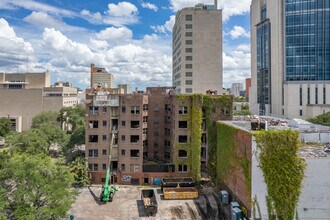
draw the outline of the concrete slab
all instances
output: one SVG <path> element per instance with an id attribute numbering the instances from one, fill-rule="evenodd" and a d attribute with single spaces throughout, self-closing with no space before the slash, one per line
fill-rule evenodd
<path id="1" fill-rule="evenodd" d="M 74 220 L 114 220 L 118 219 L 123 220 L 148 219 L 162 219 L 166 220 L 185 219 L 202 219 L 195 204 L 194 200 L 164 200 L 160 187 L 154 189 L 157 197 L 158 207 L 158 211 L 155 217 L 147 217 L 144 212 L 144 207 L 141 198 L 141 190 L 144 187 L 138 186 L 117 186 L 118 191 L 114 196 L 114 201 L 106 204 L 105 203 L 101 203 L 99 199 L 101 191 L 101 186 L 93 186 L 85 188 L 79 190 L 79 194 L 76 199 L 69 212 L 69 215 L 74 215 Z"/>

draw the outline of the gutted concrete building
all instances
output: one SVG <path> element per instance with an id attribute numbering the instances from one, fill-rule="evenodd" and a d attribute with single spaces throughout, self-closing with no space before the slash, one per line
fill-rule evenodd
<path id="1" fill-rule="evenodd" d="M 208 176 L 207 167 L 210 160 L 209 151 L 216 148 L 213 136 L 213 145 L 208 144 L 208 129 L 213 128 L 215 120 L 232 120 L 232 96 L 190 95 L 175 95 L 172 87 L 149 87 L 145 93 L 121 94 L 118 90 L 112 89 L 94 88 L 86 92 L 88 114 L 86 120 L 86 155 L 92 178 L 93 183 L 104 183 L 106 169 L 110 146 L 112 146 L 111 159 L 112 181 L 124 184 L 140 184 L 147 183 L 152 184 L 157 178 L 166 177 L 179 177 L 192 176 L 196 179 Z"/>

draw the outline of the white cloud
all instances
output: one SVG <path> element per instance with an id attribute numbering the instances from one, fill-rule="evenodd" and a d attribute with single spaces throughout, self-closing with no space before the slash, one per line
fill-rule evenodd
<path id="1" fill-rule="evenodd" d="M 45 29 L 42 35 L 45 46 L 48 49 L 52 52 L 54 57 L 51 62 L 57 62 L 64 59 L 70 64 L 79 65 L 83 66 L 95 62 L 102 62 L 102 56 L 98 56 L 98 55 L 93 53 L 89 47 L 84 44 L 78 43 L 69 39 L 59 31 L 52 28 L 45 28 Z"/>
<path id="2" fill-rule="evenodd" d="M 98 49 L 104 49 L 108 47 L 109 45 L 107 41 L 103 40 L 98 40 L 91 38 L 90 41 L 92 45 L 93 48 Z"/>
<path id="3" fill-rule="evenodd" d="M 89 11 L 85 9 L 80 12 L 81 16 L 82 15 L 84 19 L 88 20 L 90 23 L 95 24 L 101 24 L 102 22 L 102 17 L 100 13 L 99 12 L 93 13 L 92 13 Z"/>
<path id="4" fill-rule="evenodd" d="M 103 40 L 109 40 L 107 41 L 118 40 L 131 39 L 133 35 L 133 32 L 129 29 L 125 27 L 118 27 L 120 28 L 113 27 L 109 27 L 96 34 L 97 38 Z"/>
<path id="5" fill-rule="evenodd" d="M 237 1 L 229 0 L 218 0 L 218 8 L 224 9 L 223 10 L 223 21 L 227 21 L 231 16 L 238 15 L 247 14 L 250 10 L 250 8 L 251 0 L 240 0 L 239 3 Z M 201 2 L 200 0 L 170 0 L 170 7 L 173 11 L 177 11 L 180 10 L 185 7 L 193 7 L 197 4 Z M 214 0 L 204 0 L 203 3 L 206 4 L 214 4 Z"/>
<path id="6" fill-rule="evenodd" d="M 251 48 L 250 44 L 241 44 L 237 46 L 237 50 L 238 49 L 244 52 L 250 52 L 250 48 L 251 50 L 250 46 Z"/>
<path id="7" fill-rule="evenodd" d="M 150 42 L 150 41 L 154 41 L 158 40 L 158 36 L 156 34 L 152 34 L 150 35 L 146 35 L 143 37 L 143 41 Z"/>
<path id="8" fill-rule="evenodd" d="M 108 4 L 108 10 L 104 13 L 106 14 L 103 19 L 103 23 L 110 24 L 116 26 L 120 26 L 138 23 L 139 19 L 138 18 L 138 11 L 137 7 L 133 4 L 129 2 L 119 2 L 117 5 L 112 3 Z"/>
<path id="9" fill-rule="evenodd" d="M 175 15 L 172 15 L 168 21 L 166 21 L 164 25 L 151 26 L 151 27 L 155 32 L 164 33 L 168 32 L 172 32 L 172 29 L 175 23 Z"/>
<path id="10" fill-rule="evenodd" d="M 8 22 L 4 19 L 0 17 L 0 66 L 9 68 L 15 66 L 17 69 L 17 64 L 21 68 L 22 66 L 25 70 L 27 65 L 31 65 L 36 60 L 34 48 L 32 47 L 31 43 L 25 41 L 24 39 L 17 36 L 13 28 L 9 26 Z M 28 64 L 27 61 L 31 62 L 31 64 Z"/>
<path id="11" fill-rule="evenodd" d="M 242 51 L 238 51 L 234 50 L 236 51 L 227 52 L 223 52 L 223 66 L 224 70 L 223 71 L 224 87 L 230 87 L 232 83 L 239 82 L 244 82 L 246 77 L 250 77 L 250 71 L 251 53 Z"/>
<path id="12" fill-rule="evenodd" d="M 155 11 L 155 13 L 158 9 L 159 8 L 155 5 L 148 2 L 142 2 L 141 6 L 144 8 L 147 8 Z"/>
<path id="13" fill-rule="evenodd" d="M 13 9 L 19 8 L 23 8 L 29 10 L 36 11 L 40 11 L 47 12 L 58 15 L 63 15 L 69 17 L 73 17 L 77 14 L 76 13 L 71 11 L 53 6 L 35 1 L 36 0 L 1 0 L 0 8 L 5 9 L 7 9 L 9 7 Z"/>
<path id="14" fill-rule="evenodd" d="M 68 25 L 60 19 L 57 19 L 48 14 L 44 12 L 39 12 L 33 11 L 32 13 L 23 19 L 25 21 L 31 24 L 44 28 L 44 27 L 53 28 L 61 30 L 70 30 L 72 31 L 80 29 L 80 28 Z"/>
<path id="15" fill-rule="evenodd" d="M 229 33 L 233 39 L 236 39 L 240 37 L 250 37 L 250 32 L 249 32 L 242 27 L 240 26 L 234 26 L 234 27 Z"/>

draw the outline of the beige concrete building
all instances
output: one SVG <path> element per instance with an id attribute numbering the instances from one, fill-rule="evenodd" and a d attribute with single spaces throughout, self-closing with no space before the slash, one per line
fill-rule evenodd
<path id="1" fill-rule="evenodd" d="M 329 59 L 330 53 L 330 44 L 328 43 L 330 39 L 330 23 L 328 18 L 329 4 L 323 4 L 323 1 L 314 1 L 309 4 L 302 0 L 292 1 L 253 0 L 251 6 L 251 73 L 252 77 L 249 103 L 251 112 L 255 114 L 276 116 L 276 117 L 299 118 L 306 119 L 330 111 L 330 63 Z"/>
<path id="2" fill-rule="evenodd" d="M 0 73 L 0 117 L 6 117 L 10 118 L 16 131 L 23 131 L 29 129 L 32 123 L 32 118 L 39 113 L 45 111 L 57 111 L 66 106 L 72 106 L 77 104 L 77 89 L 70 87 L 64 87 L 60 85 L 56 86 L 50 86 L 50 75 L 47 71 L 43 73 L 36 73 L 14 74 Z"/>
<path id="3" fill-rule="evenodd" d="M 99 86 L 99 85 L 103 87 L 104 88 L 114 88 L 114 77 L 111 73 L 107 72 L 105 68 L 97 67 L 93 64 L 91 64 L 91 82 L 90 86 L 91 88 Z"/>
<path id="4" fill-rule="evenodd" d="M 200 93 L 205 94 L 207 90 L 217 91 L 218 94 L 222 94 L 223 75 L 222 56 L 222 10 L 218 10 L 216 5 L 209 5 L 199 4 L 194 7 L 185 8 L 177 12 L 172 33 L 172 84 L 176 89 L 176 93 L 188 94 L 191 93 Z"/>

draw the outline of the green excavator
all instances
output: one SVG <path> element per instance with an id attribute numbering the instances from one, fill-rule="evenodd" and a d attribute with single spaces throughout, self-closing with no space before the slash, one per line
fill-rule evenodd
<path id="1" fill-rule="evenodd" d="M 114 185 L 109 185 L 110 174 L 111 158 L 112 149 L 114 138 L 115 140 L 115 134 L 118 132 L 116 131 L 112 131 L 112 134 L 110 143 L 109 160 L 106 172 L 106 177 L 105 182 L 102 188 L 102 192 L 100 196 L 100 200 L 105 203 L 110 202 L 113 200 L 113 197 L 115 193 L 117 190 Z"/>

